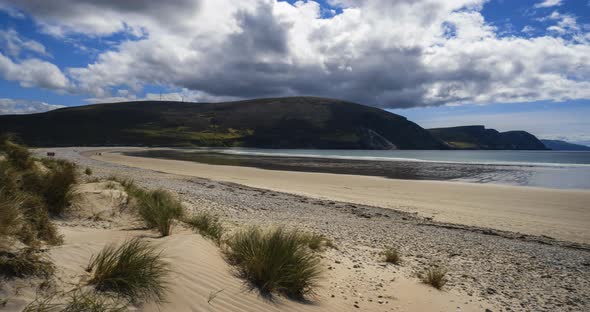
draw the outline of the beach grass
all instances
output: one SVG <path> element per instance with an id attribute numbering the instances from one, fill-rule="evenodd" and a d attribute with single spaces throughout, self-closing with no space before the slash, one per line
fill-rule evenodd
<path id="1" fill-rule="evenodd" d="M 24 243 L 29 245 L 41 240 L 54 245 L 61 243 L 61 237 L 58 233 L 57 229 L 50 219 L 48 213 L 47 204 L 44 196 L 43 188 L 40 182 L 43 178 L 41 174 L 31 169 L 24 170 L 19 170 L 14 167 L 5 161 L 0 162 L 0 194 L 0 236 L 14 236 Z"/>
<path id="2" fill-rule="evenodd" d="M 167 288 L 167 277 L 170 271 L 168 263 L 163 260 L 161 253 L 146 241 L 138 238 L 133 238 L 118 246 L 112 245 L 107 246 L 91 258 L 86 271 L 93 273 L 88 283 L 95 286 L 97 290 L 102 291 L 113 292 L 127 298 L 132 302 L 153 301 L 160 303 L 164 301 Z"/>
<path id="3" fill-rule="evenodd" d="M 317 251 L 321 251 L 327 249 L 325 248 L 329 248 L 338 249 L 331 240 L 327 238 L 323 235 L 315 233 L 302 233 L 300 234 L 302 242 L 306 245 L 312 250 Z"/>
<path id="4" fill-rule="evenodd" d="M 224 252 L 229 263 L 237 267 L 239 275 L 256 287 L 264 294 L 280 293 L 295 299 L 302 299 L 307 295 L 312 294 L 321 274 L 320 261 L 316 254 L 308 248 L 306 239 L 298 231 L 288 231 L 281 227 L 264 230 L 257 227 L 250 227 L 236 233 L 226 241 L 227 246 Z"/>
<path id="5" fill-rule="evenodd" d="M 384 249 L 382 253 L 384 257 L 384 261 L 388 263 L 396 264 L 397 265 L 401 264 L 401 254 L 396 248 L 390 247 Z"/>
<path id="6" fill-rule="evenodd" d="M 49 296 L 40 297 L 35 300 L 26 306 L 23 312 L 118 312 L 129 311 L 126 304 L 120 300 L 111 296 L 107 296 L 91 291 L 79 289 L 76 289 L 68 293 L 55 293 Z M 67 299 L 63 302 L 59 302 L 62 297 Z"/>
<path id="7" fill-rule="evenodd" d="M 144 195 L 145 191 L 137 185 L 133 179 L 127 178 L 122 178 L 114 175 L 110 175 L 112 176 L 107 177 L 107 180 L 117 182 L 122 185 L 126 192 L 133 198 L 140 197 L 138 196 Z"/>
<path id="8" fill-rule="evenodd" d="M 30 245 L 39 240 L 43 241 L 51 245 L 59 245 L 63 242 L 63 238 L 60 234 L 56 226 L 52 221 L 50 217 L 43 198 L 41 196 L 29 194 L 24 194 L 22 198 L 21 210 L 23 214 L 25 221 L 20 231 L 17 235 L 23 242 Z"/>
<path id="9" fill-rule="evenodd" d="M 430 285 L 435 288 L 441 290 L 448 281 L 447 276 L 446 278 L 447 270 L 444 268 L 436 266 L 427 269 L 422 273 L 421 278 L 424 283 Z"/>
<path id="10" fill-rule="evenodd" d="M 71 204 L 75 196 L 73 189 L 78 179 L 78 174 L 75 164 L 67 161 L 48 159 L 43 159 L 41 163 L 43 164 L 44 170 L 38 169 L 32 169 L 22 172 L 22 184 L 21 189 L 26 192 L 32 195 L 41 197 L 49 213 L 53 215 L 62 215 Z"/>
<path id="11" fill-rule="evenodd" d="M 45 180 L 44 190 L 43 194 L 47 204 L 48 211 L 53 214 L 60 215 L 64 213 L 66 209 L 70 206 L 75 196 L 73 190 L 74 185 L 76 184 L 78 175 L 74 164 L 67 162 L 61 162 L 55 166 L 47 176 Z"/>
<path id="12" fill-rule="evenodd" d="M 21 145 L 11 142 L 7 137 L 3 136 L 0 140 L 0 150 L 5 156 L 7 162 L 12 166 L 19 170 L 25 170 L 31 168 L 33 165 L 33 158 L 29 150 L 25 147 Z"/>
<path id="13" fill-rule="evenodd" d="M 14 235 L 18 234 L 21 228 L 24 221 L 20 207 L 22 203 L 21 199 L 17 197 L 9 195 L 2 189 L 0 189 L 0 237 Z"/>
<path id="14" fill-rule="evenodd" d="M 174 197 L 172 193 L 162 189 L 150 191 L 134 191 L 133 196 L 137 199 L 138 211 L 139 214 L 148 228 L 154 228 L 158 230 L 162 236 L 167 236 L 171 234 L 171 231 L 174 220 L 181 220 L 184 214 L 184 209 L 180 201 Z"/>
<path id="15" fill-rule="evenodd" d="M 193 230 L 197 231 L 201 235 L 205 237 L 210 238 L 218 244 L 220 244 L 222 236 L 224 232 L 223 226 L 219 220 L 219 217 L 208 212 L 203 211 L 185 219 L 184 222 L 191 226 Z"/>
<path id="16" fill-rule="evenodd" d="M 25 248 L 17 252 L 4 252 L 0 253 L 0 276 L 11 278 L 16 277 L 22 278 L 31 276 L 48 277 L 54 273 L 54 267 L 51 262 L 43 258 L 41 252 L 35 248 Z"/>

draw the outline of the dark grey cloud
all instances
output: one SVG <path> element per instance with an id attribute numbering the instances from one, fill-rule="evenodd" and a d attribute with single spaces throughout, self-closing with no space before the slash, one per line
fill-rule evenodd
<path id="1" fill-rule="evenodd" d="M 75 15 L 87 15 L 97 11 L 114 11 L 122 13 L 141 14 L 149 14 L 155 16 L 166 17 L 177 16 L 187 11 L 191 12 L 200 6 L 200 0 L 168 0 L 164 1 L 144 0 L 53 0 L 49 1 L 45 0 L 2 0 L 2 2 L 25 11 L 37 17 L 62 18 L 71 18 Z"/>
<path id="2" fill-rule="evenodd" d="M 124 31 L 126 23 L 132 23 L 134 18 L 142 19 L 147 17 L 160 23 L 160 27 L 178 27 L 178 19 L 190 18 L 199 8 L 202 0 L 168 0 L 162 1 L 148 0 L 17 0 L 0 0 L 0 4 L 21 10 L 35 17 L 40 24 L 49 32 L 60 34 L 71 32 L 81 32 L 89 34 L 107 34 L 117 31 Z"/>

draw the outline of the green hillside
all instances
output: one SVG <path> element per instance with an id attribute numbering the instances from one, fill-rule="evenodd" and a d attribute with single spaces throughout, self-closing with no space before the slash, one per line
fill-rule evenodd
<path id="1" fill-rule="evenodd" d="M 307 97 L 292 97 L 249 100 L 236 102 L 212 103 L 197 103 L 154 101 L 144 101 L 102 104 L 65 108 L 38 114 L 0 116 L 0 131 L 14 133 L 25 143 L 31 146 L 100 146 L 121 145 L 144 146 L 234 146 L 276 148 L 364 149 L 437 149 L 446 148 L 445 144 L 421 127 L 401 116 L 380 109 L 338 100 Z"/>

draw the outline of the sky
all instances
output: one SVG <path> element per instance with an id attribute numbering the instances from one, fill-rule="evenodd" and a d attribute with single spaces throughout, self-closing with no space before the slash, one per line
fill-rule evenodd
<path id="1" fill-rule="evenodd" d="M 342 99 L 382 108 L 404 116 L 426 128 L 474 124 L 481 124 L 500 130 L 527 130 L 541 138 L 560 139 L 590 145 L 590 0 L 328 0 L 306 1 L 252 0 L 175 0 L 163 1 L 141 0 L 0 0 L 0 114 L 40 112 L 60 107 L 129 100 L 156 99 L 210 102 L 265 97 L 308 95 Z"/>

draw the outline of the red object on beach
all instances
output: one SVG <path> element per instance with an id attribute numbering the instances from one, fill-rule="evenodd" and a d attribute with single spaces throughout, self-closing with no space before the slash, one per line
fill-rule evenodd
<path id="1" fill-rule="evenodd" d="M 48 157 L 54 157 L 55 156 L 55 152 L 48 152 L 46 153 Z"/>

